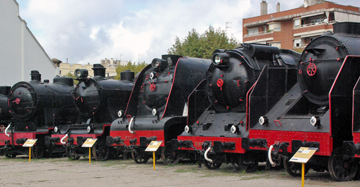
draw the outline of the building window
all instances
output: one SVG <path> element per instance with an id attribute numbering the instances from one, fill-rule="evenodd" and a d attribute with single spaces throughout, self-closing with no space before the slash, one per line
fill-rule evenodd
<path id="1" fill-rule="evenodd" d="M 300 27 L 301 25 L 301 19 L 295 19 L 294 22 L 294 27 Z"/>
<path id="2" fill-rule="evenodd" d="M 250 35 L 257 35 L 259 31 L 258 28 L 252 28 L 247 30 L 249 36 Z"/>
<path id="3" fill-rule="evenodd" d="M 274 23 L 269 23 L 269 30 L 272 31 L 281 31 L 281 23 L 279 22 L 272 22 Z"/>
<path id="4" fill-rule="evenodd" d="M 271 44 L 270 42 L 270 46 L 281 48 L 281 42 L 272 42 Z"/>
<path id="5" fill-rule="evenodd" d="M 301 38 L 297 38 L 299 39 L 294 39 L 294 47 L 296 48 L 297 47 L 301 47 Z"/>

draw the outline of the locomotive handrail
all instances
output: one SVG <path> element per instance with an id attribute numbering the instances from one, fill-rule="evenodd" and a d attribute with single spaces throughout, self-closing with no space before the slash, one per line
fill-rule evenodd
<path id="1" fill-rule="evenodd" d="M 133 116 L 130 121 L 128 127 L 128 131 L 132 134 L 134 134 L 134 131 L 131 130 L 131 126 L 134 120 L 134 116 Z"/>
<path id="2" fill-rule="evenodd" d="M 271 152 L 274 146 L 275 145 L 271 145 L 268 151 L 268 158 L 270 163 L 274 168 L 276 164 L 274 163 L 271 156 Z"/>
<path id="3" fill-rule="evenodd" d="M 67 143 L 63 141 L 67 136 L 68 138 L 68 134 L 66 134 L 63 138 L 62 137 L 60 141 L 62 145 L 63 143 L 63 145 Z"/>
<path id="4" fill-rule="evenodd" d="M 211 150 L 211 146 L 209 146 L 205 152 L 204 155 L 205 160 L 206 160 L 212 163 L 213 161 L 213 160 L 207 157 L 208 152 Z"/>
<path id="5" fill-rule="evenodd" d="M 6 136 L 10 137 L 10 133 L 9 135 L 7 132 L 11 125 L 11 123 L 9 123 L 9 124 L 5 130 L 4 132 Z"/>

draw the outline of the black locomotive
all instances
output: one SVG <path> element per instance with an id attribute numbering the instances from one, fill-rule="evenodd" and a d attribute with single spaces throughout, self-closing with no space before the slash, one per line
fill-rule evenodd
<path id="1" fill-rule="evenodd" d="M 300 147 L 309 147 L 317 150 L 315 154 L 306 165 L 306 172 L 310 167 L 317 171 L 328 171 L 334 180 L 351 180 L 357 172 L 359 160 L 354 157 L 355 151 L 352 130 L 354 119 L 353 115 L 357 116 L 353 111 L 355 99 L 353 95 L 353 90 L 360 76 L 359 58 L 351 55 L 360 55 L 360 36 L 358 32 L 360 28 L 360 24 L 344 22 L 333 24 L 334 33 L 328 32 L 310 42 L 304 50 L 298 63 L 298 69 L 289 71 L 268 67 L 262 73 L 250 96 L 250 122 L 249 141 L 266 140 L 270 164 L 283 157 L 286 170 L 290 175 L 299 176 L 301 169 L 300 165 L 288 161 Z M 261 150 L 261 148 L 251 147 L 249 148 Z M 297 73 L 297 80 L 292 79 Z"/>
<path id="2" fill-rule="evenodd" d="M 260 73 L 264 66 L 268 66 L 279 69 L 288 69 L 288 67 L 295 67 L 296 62 L 300 56 L 300 54 L 290 50 L 285 50 L 270 46 L 257 44 L 242 44 L 241 47 L 231 50 L 215 50 L 213 54 L 212 63 L 207 73 L 207 80 L 197 87 L 189 97 L 189 111 L 188 124 L 185 128 L 185 130 L 177 139 L 173 140 L 173 147 L 177 147 L 181 150 L 182 158 L 195 158 L 190 153 L 200 153 L 205 159 L 203 164 L 210 169 L 215 169 L 220 167 L 222 163 L 231 163 L 238 169 L 246 166 L 247 171 L 253 171 L 256 167 L 259 159 L 266 160 L 266 157 L 256 154 L 249 153 L 242 146 L 242 138 L 247 138 L 249 134 L 248 129 L 248 124 L 246 120 L 246 108 L 248 104 L 248 93 L 255 84 Z"/>
<path id="3" fill-rule="evenodd" d="M 96 138 L 98 139 L 92 150 L 94 158 L 97 160 L 106 160 L 109 156 L 109 150 L 105 143 L 106 136 L 109 136 L 111 122 L 123 115 L 125 108 L 133 87 L 134 72 L 127 71 L 121 72 L 121 80 L 114 80 L 105 78 L 106 70 L 101 64 L 93 64 L 94 78 L 88 78 L 88 71 L 85 69 L 76 69 L 75 74 L 79 83 L 77 84 L 73 94 L 76 106 L 79 112 L 79 117 L 74 125 L 64 126 L 60 128 L 56 128 L 55 132 L 52 136 L 57 145 L 63 144 L 66 145 L 67 154 L 70 158 L 77 159 L 81 156 L 89 155 L 87 149 L 81 147 L 84 142 L 87 138 Z"/>
<path id="4" fill-rule="evenodd" d="M 0 89 L 0 132 L 4 132 L 7 126 L 11 121 L 11 115 L 9 111 L 8 99 L 8 95 L 10 91 L 11 87 L 9 86 L 1 86 Z"/>
<path id="5" fill-rule="evenodd" d="M 145 163 L 152 155 L 144 151 L 147 145 L 153 140 L 162 141 L 161 147 L 156 154 L 158 158 L 161 156 L 164 162 L 170 164 L 180 160 L 172 155 L 171 140 L 177 137 L 183 130 L 186 124 L 188 107 L 187 106 L 187 98 L 194 88 L 205 78 L 205 74 L 211 63 L 210 60 L 178 56 L 174 55 L 163 55 L 161 59 L 155 58 L 150 65 L 144 68 L 138 76 L 124 115 L 123 117 L 112 122 L 110 134 L 107 140 L 108 145 L 124 151 L 131 151 L 133 159 L 138 163 Z"/>
<path id="6" fill-rule="evenodd" d="M 74 123 L 76 120 L 78 115 L 72 95 L 74 89 L 73 84 L 73 79 L 66 77 L 55 77 L 52 84 L 47 80 L 41 83 L 41 76 L 38 71 L 31 71 L 31 82 L 18 82 L 10 90 L 7 103 L 12 117 L 11 123 L 5 130 L 4 134 L 0 134 L 1 146 L 2 153 L 9 157 L 14 157 L 19 154 L 28 154 L 28 151 L 22 147 L 27 139 L 38 139 L 33 149 L 33 156 L 39 158 L 46 154 L 47 156 L 54 153 L 63 152 L 62 147 L 57 147 L 50 143 L 50 136 L 56 126 L 60 126 Z"/>

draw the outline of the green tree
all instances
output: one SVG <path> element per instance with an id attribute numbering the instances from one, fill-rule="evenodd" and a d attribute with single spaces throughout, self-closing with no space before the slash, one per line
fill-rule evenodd
<path id="1" fill-rule="evenodd" d="M 215 30 L 211 25 L 208 29 L 202 34 L 197 33 L 195 29 L 192 29 L 185 38 L 181 41 L 178 36 L 175 38 L 175 42 L 169 50 L 168 48 L 168 53 L 177 55 L 194 57 L 201 58 L 205 58 L 210 59 L 214 50 L 217 49 L 233 49 L 240 45 L 239 44 L 234 37 L 228 37 L 224 30 L 219 29 Z"/>
<path id="2" fill-rule="evenodd" d="M 137 64 L 134 62 L 129 61 L 127 64 L 128 65 L 119 65 L 116 69 L 117 75 L 115 77 L 116 80 L 120 80 L 121 79 L 121 75 L 120 73 L 126 70 L 134 71 L 135 75 L 143 70 L 147 65 L 145 62 L 142 62 Z"/>
<path id="3" fill-rule="evenodd" d="M 78 84 L 78 80 L 74 80 L 76 79 L 75 75 L 74 75 L 69 72 L 69 73 L 63 76 L 73 78 L 74 85 Z"/>

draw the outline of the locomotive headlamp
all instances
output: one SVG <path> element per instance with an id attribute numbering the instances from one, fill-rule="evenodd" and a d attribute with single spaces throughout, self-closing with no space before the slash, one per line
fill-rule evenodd
<path id="1" fill-rule="evenodd" d="M 154 79 L 156 77 L 155 73 L 151 72 L 149 76 L 150 79 Z"/>
<path id="2" fill-rule="evenodd" d="M 168 56 L 167 61 L 169 67 L 173 65 L 172 59 L 169 57 Z"/>
<path id="3" fill-rule="evenodd" d="M 57 128 L 59 127 L 54 127 L 54 132 L 57 133 L 59 129 Z"/>
<path id="4" fill-rule="evenodd" d="M 90 133 L 91 131 L 91 126 L 88 126 L 87 128 L 87 132 Z"/>
<path id="5" fill-rule="evenodd" d="M 216 55 L 213 61 L 216 65 L 221 63 L 221 59 L 219 55 Z"/>
<path id="6" fill-rule="evenodd" d="M 184 129 L 185 132 L 187 133 L 191 133 L 192 132 L 192 128 L 190 126 L 186 125 Z"/>
<path id="7" fill-rule="evenodd" d="M 230 58 L 229 54 L 225 53 L 215 53 L 212 58 L 212 62 L 216 65 L 225 65 L 229 63 L 230 59 Z"/>
<path id="8" fill-rule="evenodd" d="M 310 123 L 312 126 L 316 126 L 316 125 L 318 122 L 318 118 L 314 116 L 313 115 L 310 119 Z"/>
<path id="9" fill-rule="evenodd" d="M 268 124 L 268 120 L 266 116 L 261 116 L 259 119 L 259 124 L 262 125 L 267 125 Z"/>
<path id="10" fill-rule="evenodd" d="M 232 125 L 230 129 L 231 132 L 235 134 L 238 130 L 238 129 L 239 128 L 234 125 Z"/>
<path id="11" fill-rule="evenodd" d="M 161 71 L 161 70 L 165 69 L 168 64 L 166 60 L 157 58 L 153 59 L 151 64 L 155 71 Z"/>
<path id="12" fill-rule="evenodd" d="M 157 110 L 154 108 L 152 111 L 152 115 L 154 115 L 154 117 L 157 113 Z"/>
<path id="13" fill-rule="evenodd" d="M 76 69 L 74 73 L 75 77 L 79 79 L 80 77 L 80 79 L 83 78 L 87 78 L 88 76 L 88 70 L 86 69 Z"/>
<path id="14" fill-rule="evenodd" d="M 122 109 L 121 111 L 120 109 L 117 114 L 119 118 L 120 117 L 121 117 L 123 113 Z"/>

